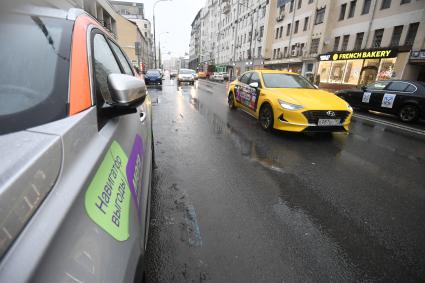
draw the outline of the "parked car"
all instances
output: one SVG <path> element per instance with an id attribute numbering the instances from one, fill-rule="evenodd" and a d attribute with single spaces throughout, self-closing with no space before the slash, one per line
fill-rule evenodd
<path id="1" fill-rule="evenodd" d="M 220 82 L 224 81 L 224 79 L 223 74 L 219 73 L 220 72 L 216 72 L 214 73 L 210 76 L 210 80 L 216 81 L 220 81 Z"/>
<path id="2" fill-rule="evenodd" d="M 207 77 L 207 73 L 202 71 L 201 71 L 197 73 L 198 77 L 198 78 L 202 79 L 206 79 Z"/>
<path id="3" fill-rule="evenodd" d="M 259 120 L 260 126 L 265 130 L 269 131 L 273 129 L 296 132 L 317 131 L 323 132 L 348 131 L 352 113 L 352 109 L 348 103 L 342 99 L 331 93 L 318 89 L 303 77 L 297 74 L 283 71 L 263 70 L 247 72 L 230 84 L 228 95 L 228 104 L 230 109 L 241 108 Z"/>
<path id="4" fill-rule="evenodd" d="M 162 76 L 160 72 L 156 69 L 151 69 L 147 71 L 145 75 L 145 81 L 146 85 L 157 85 L 162 86 Z"/>
<path id="5" fill-rule="evenodd" d="M 177 84 L 178 86 L 182 84 L 183 83 L 189 83 L 190 85 L 194 85 L 195 81 L 194 77 L 193 75 L 194 71 L 190 69 L 180 69 L 177 78 Z"/>
<path id="6" fill-rule="evenodd" d="M 172 79 L 176 77 L 177 77 L 178 73 L 176 70 L 171 70 L 170 73 L 170 79 Z"/>
<path id="7" fill-rule="evenodd" d="M 126 55 L 110 33 L 96 20 L 81 10 L 73 9 L 66 11 L 28 5 L 21 7 L 16 0 L 11 11 L 2 10 L 0 20 L 0 155 L 4 161 L 0 168 L 0 282 L 140 282 L 148 233 L 153 154 L 151 98 L 147 93 L 144 81 L 138 77 Z"/>
<path id="8" fill-rule="evenodd" d="M 227 81 L 229 80 L 229 74 L 226 72 L 221 72 L 222 75 L 224 80 Z"/>
<path id="9" fill-rule="evenodd" d="M 337 91 L 335 94 L 347 101 L 353 107 L 365 110 L 372 110 L 397 115 L 402 122 L 413 122 L 417 120 L 421 117 L 425 117 L 425 82 L 394 80 L 388 80 L 386 81 L 378 81 L 368 85 L 360 89 Z"/>

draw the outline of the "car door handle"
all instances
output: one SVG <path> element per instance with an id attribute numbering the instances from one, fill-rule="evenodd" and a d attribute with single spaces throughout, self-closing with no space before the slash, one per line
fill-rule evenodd
<path id="1" fill-rule="evenodd" d="M 146 119 L 147 115 L 146 116 L 146 112 L 140 112 L 140 122 L 144 123 Z"/>

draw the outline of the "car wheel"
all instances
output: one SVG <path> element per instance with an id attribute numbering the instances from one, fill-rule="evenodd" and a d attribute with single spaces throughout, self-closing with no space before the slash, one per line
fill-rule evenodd
<path id="1" fill-rule="evenodd" d="M 273 111 L 270 105 L 269 104 L 265 104 L 261 107 L 260 111 L 259 116 L 260 127 L 261 126 L 263 130 L 267 131 L 271 131 L 273 129 L 273 125 L 274 121 Z"/>
<path id="2" fill-rule="evenodd" d="M 229 92 L 228 99 L 228 105 L 231 110 L 234 110 L 236 108 L 234 100 L 234 96 L 232 92 Z"/>
<path id="3" fill-rule="evenodd" d="M 417 121 L 416 120 L 419 118 L 419 110 L 417 106 L 411 104 L 407 104 L 403 106 L 402 106 L 399 112 L 399 117 L 402 122 L 407 122 L 405 123 Z"/>

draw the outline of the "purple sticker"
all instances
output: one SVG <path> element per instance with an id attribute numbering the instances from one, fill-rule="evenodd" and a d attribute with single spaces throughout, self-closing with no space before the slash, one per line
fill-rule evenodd
<path id="1" fill-rule="evenodd" d="M 143 150 L 143 143 L 141 137 L 138 135 L 136 135 L 135 139 L 129 159 L 126 168 L 127 179 L 129 185 L 133 200 L 137 209 L 138 213 L 139 223 L 141 220 L 141 210 L 139 202 L 139 195 L 141 190 L 142 178 L 142 172 Z"/>

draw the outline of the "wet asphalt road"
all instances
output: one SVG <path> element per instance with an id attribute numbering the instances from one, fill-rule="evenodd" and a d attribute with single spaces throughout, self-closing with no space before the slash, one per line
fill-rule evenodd
<path id="1" fill-rule="evenodd" d="M 225 86 L 202 81 L 196 86 L 184 86 L 178 89 L 173 82 L 166 80 L 163 90 L 150 89 L 154 102 L 154 131 L 157 168 L 155 174 L 152 196 L 151 227 L 148 245 L 146 269 L 147 282 L 425 282 L 425 135 L 361 118 L 354 118 L 350 134 L 316 135 L 311 134 L 267 133 L 261 130 L 255 119 L 240 110 L 230 111 L 226 105 Z"/>

